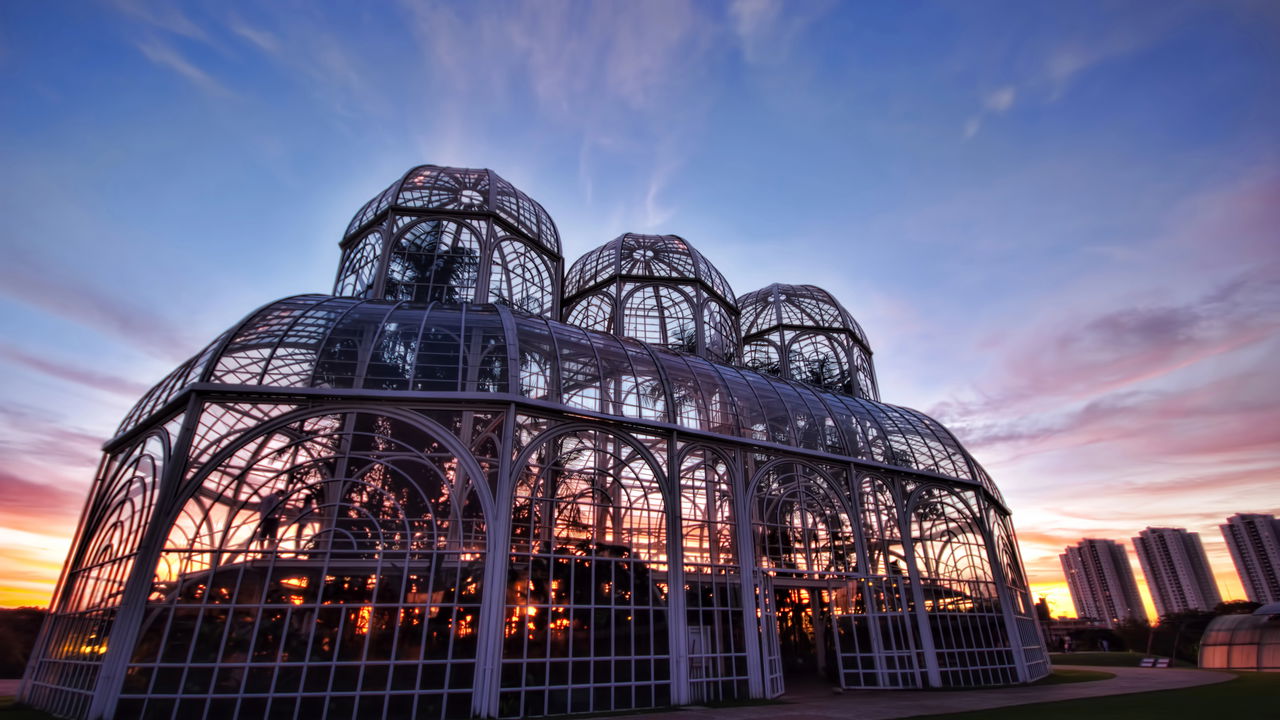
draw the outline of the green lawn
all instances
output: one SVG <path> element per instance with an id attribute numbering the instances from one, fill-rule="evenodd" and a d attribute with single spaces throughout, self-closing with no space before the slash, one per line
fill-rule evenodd
<path id="1" fill-rule="evenodd" d="M 56 720 L 54 716 L 41 711 L 25 708 L 18 708 L 14 707 L 15 701 L 14 697 L 0 697 L 0 720 Z"/>
<path id="2" fill-rule="evenodd" d="M 1231 681 L 1180 690 L 1172 690 L 1046 703 L 1040 703 L 952 714 L 919 716 L 913 720 L 1023 720 L 1030 718 L 1037 720 L 1076 720 L 1083 718 L 1094 720 L 1158 718 L 1162 720 L 1195 719 L 1219 717 L 1251 718 L 1274 718 L 1280 716 L 1280 673 L 1256 673 L 1236 672 L 1237 677 Z"/>
<path id="3" fill-rule="evenodd" d="M 1051 653 L 1050 657 L 1052 664 L 1116 667 L 1138 667 L 1142 658 L 1153 657 L 1142 653 L 1132 652 L 1076 652 L 1072 653 Z M 1174 666 L 1183 667 L 1193 667 L 1193 665 L 1180 660 L 1174 662 Z"/>

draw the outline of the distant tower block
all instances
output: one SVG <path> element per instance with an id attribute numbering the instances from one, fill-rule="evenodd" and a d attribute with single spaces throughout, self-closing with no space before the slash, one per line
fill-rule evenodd
<path id="1" fill-rule="evenodd" d="M 743 364 L 758 371 L 847 393 L 866 399 L 879 400 L 879 395 L 870 346 L 862 329 L 850 313 L 827 291 L 812 285 L 775 284 L 743 295 L 737 299 L 742 315 L 743 343 Z"/>
<path id="2" fill-rule="evenodd" d="M 1154 601 L 1159 616 L 1192 610 L 1210 611 L 1221 602 L 1221 597 L 1209 566 L 1199 535 L 1180 528 L 1159 528 L 1149 527 L 1132 540 Z"/>
<path id="3" fill-rule="evenodd" d="M 718 270 L 686 240 L 676 235 L 643 235 L 627 233 L 584 255 L 567 272 L 565 282 L 565 322 L 588 329 L 603 331 L 697 355 L 719 362 L 733 362 L 738 356 L 738 310 L 731 287 Z"/>
<path id="4" fill-rule="evenodd" d="M 1280 521 L 1274 515 L 1262 514 L 1237 514 L 1227 519 L 1226 524 L 1220 526 L 1243 586 L 1250 601 L 1262 603 L 1280 602 Z"/>
<path id="5" fill-rule="evenodd" d="M 1078 617 L 1103 621 L 1110 628 L 1127 621 L 1146 621 L 1147 617 L 1124 546 L 1112 540 L 1104 539 L 1084 539 L 1078 545 L 1068 548 L 1060 558 Z"/>
<path id="6" fill-rule="evenodd" d="M 341 244 L 343 252 L 333 294 L 340 296 L 419 303 L 500 303 L 533 315 L 558 316 L 560 279 L 563 265 L 558 229 L 542 206 L 490 170 L 424 166 L 415 167 L 362 207 L 348 227 Z"/>

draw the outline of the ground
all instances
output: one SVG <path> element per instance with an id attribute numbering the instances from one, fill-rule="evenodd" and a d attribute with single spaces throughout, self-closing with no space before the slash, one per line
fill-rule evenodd
<path id="1" fill-rule="evenodd" d="M 1162 720 L 1215 717 L 1280 718 L 1280 673 L 1227 673 L 1174 669 L 1145 669 L 1133 667 L 1142 656 L 1134 653 L 1074 653 L 1055 659 L 1079 666 L 1108 667 L 1108 671 L 1066 666 L 1055 667 L 1053 675 L 1032 686 L 966 691 L 856 691 L 813 697 L 784 698 L 779 702 L 647 714 L 665 720 L 764 720 L 865 717 L 928 720 L 1008 720 L 1031 717 L 1042 720 L 1087 718 L 1091 720 L 1158 718 Z M 0 697 L 0 720 L 54 720 L 50 714 L 13 707 L 13 697 Z M 1158 691 L 1083 697 L 1121 688 L 1164 687 Z M 912 711 L 973 708 L 973 711 L 942 714 L 912 715 Z M 1041 697 L 1055 698 L 1053 702 L 1024 703 Z M 1020 702 L 1024 704 L 994 707 L 1004 702 Z M 7 686 L 0 689 L 0 695 L 14 692 Z M 1184 686 L 1194 682 L 1211 683 L 1190 687 Z"/>

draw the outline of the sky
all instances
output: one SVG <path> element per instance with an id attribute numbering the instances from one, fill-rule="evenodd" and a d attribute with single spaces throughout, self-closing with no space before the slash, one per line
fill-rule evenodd
<path id="1" fill-rule="evenodd" d="M 492 168 L 544 205 L 560 227 L 568 261 L 624 232 L 679 233 L 715 262 L 739 294 L 776 282 L 817 284 L 836 294 L 870 336 L 884 400 L 921 409 L 948 423 L 1000 485 L 1012 510 L 1034 592 L 1048 597 L 1055 614 L 1074 615 L 1056 556 L 1083 536 L 1128 540 L 1149 525 L 1199 531 L 1226 598 L 1244 599 L 1217 525 L 1236 512 L 1280 512 L 1280 44 L 1280 4 L 1273 2 L 784 2 L 177 3 L 136 0 L 60 3 L 0 2 L 0 400 L 0 606 L 48 604 L 105 440 L 141 392 L 243 315 L 276 297 L 331 290 L 342 230 L 360 205 L 416 163 Z"/>

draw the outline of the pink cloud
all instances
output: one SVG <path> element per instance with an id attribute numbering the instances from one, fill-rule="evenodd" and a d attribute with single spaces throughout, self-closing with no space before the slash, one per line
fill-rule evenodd
<path id="1" fill-rule="evenodd" d="M 11 248 L 7 251 L 5 263 L 0 264 L 0 292 L 16 300 L 41 309 L 93 330 L 104 331 L 132 344 L 139 345 L 159 356 L 177 360 L 185 359 L 194 345 L 182 330 L 157 313 L 125 300 L 126 295 L 100 286 L 84 277 L 70 274 L 65 265 L 46 262 L 28 253 L 19 252 Z"/>
<path id="2" fill-rule="evenodd" d="M 135 399 L 147 391 L 148 385 L 121 377 L 98 372 L 81 366 L 67 364 L 45 357 L 27 352 L 10 344 L 0 343 L 0 357 L 54 378 L 65 380 L 94 389 L 100 390 Z"/>

